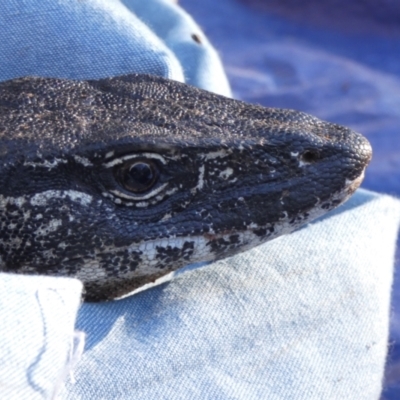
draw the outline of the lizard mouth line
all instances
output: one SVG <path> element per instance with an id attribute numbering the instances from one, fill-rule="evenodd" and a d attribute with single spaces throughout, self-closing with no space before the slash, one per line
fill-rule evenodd
<path id="1" fill-rule="evenodd" d="M 346 180 L 345 187 L 345 189 L 350 190 L 352 190 L 351 194 L 352 193 L 360 186 L 364 178 L 366 168 L 364 168 L 364 169 L 358 177 L 353 180 Z"/>

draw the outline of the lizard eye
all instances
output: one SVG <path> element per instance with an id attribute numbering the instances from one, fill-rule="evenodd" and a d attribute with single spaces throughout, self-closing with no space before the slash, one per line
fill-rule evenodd
<path id="1" fill-rule="evenodd" d="M 169 183 L 170 177 L 165 170 L 165 166 L 167 166 L 167 159 L 156 153 L 144 152 L 124 155 L 104 163 L 102 173 L 104 185 L 108 192 L 103 192 L 103 196 L 112 198 L 116 204 L 124 204 L 130 206 L 146 206 L 145 201 L 152 199 L 158 195 L 157 199 L 153 200 L 156 202 L 163 198 L 163 192 Z"/>
<path id="2" fill-rule="evenodd" d="M 116 172 L 117 178 L 121 185 L 128 191 L 134 193 L 142 193 L 147 191 L 153 187 L 157 180 L 158 176 L 158 171 L 157 167 L 154 162 L 147 160 L 139 160 L 135 159 L 134 161 L 125 163 L 123 166 L 118 168 Z"/>

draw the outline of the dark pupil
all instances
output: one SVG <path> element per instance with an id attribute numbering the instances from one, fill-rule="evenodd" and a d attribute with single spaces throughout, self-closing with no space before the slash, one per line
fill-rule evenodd
<path id="1" fill-rule="evenodd" d="M 151 165 L 143 162 L 138 162 L 130 167 L 126 172 L 124 182 L 127 187 L 127 189 L 135 192 L 139 192 L 144 191 L 150 188 L 154 181 L 155 173 Z"/>

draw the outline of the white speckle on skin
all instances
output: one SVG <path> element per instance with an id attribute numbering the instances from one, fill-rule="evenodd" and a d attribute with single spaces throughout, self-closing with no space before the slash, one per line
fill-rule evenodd
<path id="1" fill-rule="evenodd" d="M 25 197 L 22 196 L 22 197 L 15 198 L 14 203 L 17 207 L 21 208 L 22 206 L 26 201 Z"/>
<path id="2" fill-rule="evenodd" d="M 158 160 L 165 165 L 167 162 L 164 157 L 156 153 L 139 153 L 135 154 L 130 154 L 113 160 L 109 162 L 104 164 L 104 167 L 109 168 L 113 167 L 116 165 L 121 164 L 125 161 L 130 160 L 136 158 L 143 158 L 156 159 Z"/>
<path id="3" fill-rule="evenodd" d="M 310 163 L 305 162 L 301 160 L 299 160 L 299 167 L 303 167 L 309 165 Z"/>
<path id="4" fill-rule="evenodd" d="M 138 207 L 143 207 L 141 208 L 146 207 L 149 205 L 149 202 L 140 202 L 136 203 L 137 208 Z"/>
<path id="5" fill-rule="evenodd" d="M 177 191 L 179 189 L 175 188 L 173 188 L 171 189 L 167 191 L 166 190 L 166 195 L 171 195 Z"/>
<path id="6" fill-rule="evenodd" d="M 162 218 L 160 221 L 165 221 L 171 218 L 172 216 L 172 214 L 170 213 L 166 213 Z"/>
<path id="7" fill-rule="evenodd" d="M 29 221 L 31 218 L 31 212 L 32 211 L 28 210 L 27 211 L 23 213 L 23 218 L 25 223 Z"/>
<path id="8" fill-rule="evenodd" d="M 345 186 L 348 187 L 352 185 L 354 181 L 346 179 L 345 182 Z"/>
<path id="9" fill-rule="evenodd" d="M 110 194 L 106 192 L 104 192 L 100 193 L 103 194 L 101 195 L 107 198 L 112 198 L 114 197 Z"/>
<path id="10" fill-rule="evenodd" d="M 205 160 L 209 160 L 217 158 L 223 158 L 229 156 L 230 154 L 231 153 L 224 149 L 222 150 L 221 150 L 204 154 L 204 158 Z"/>
<path id="11" fill-rule="evenodd" d="M 197 186 L 191 189 L 192 194 L 193 194 L 197 191 L 201 190 L 203 188 L 204 184 L 204 183 L 205 165 L 202 165 L 199 169 L 199 176 L 198 181 Z"/>
<path id="12" fill-rule="evenodd" d="M 4 208 L 9 204 L 17 206 L 19 208 L 21 208 L 27 200 L 25 196 L 17 197 L 18 198 L 10 197 L 6 197 L 2 195 L 0 195 L 0 208 Z"/>
<path id="13" fill-rule="evenodd" d="M 62 224 L 62 220 L 58 219 L 52 219 L 46 225 L 42 225 L 34 232 L 35 236 L 44 236 L 48 235 L 49 232 L 53 232 L 57 230 Z"/>
<path id="14" fill-rule="evenodd" d="M 86 167 L 91 166 L 93 165 L 91 161 L 88 159 L 87 158 L 76 155 L 75 154 L 74 159 L 75 161 L 80 164 Z"/>
<path id="15" fill-rule="evenodd" d="M 219 177 L 220 177 L 224 179 L 228 179 L 233 173 L 234 172 L 232 168 L 229 167 L 225 169 L 226 170 L 220 172 Z"/>
<path id="16" fill-rule="evenodd" d="M 75 277 L 85 282 L 96 281 L 102 278 L 107 277 L 107 271 L 100 267 L 98 261 L 94 260 L 87 260 L 81 268 L 80 268 Z"/>
<path id="17" fill-rule="evenodd" d="M 50 170 L 56 167 L 60 164 L 63 163 L 63 164 L 68 163 L 68 160 L 55 158 L 53 161 L 44 160 L 43 162 L 24 162 L 23 166 L 31 166 L 35 168 L 37 167 L 46 168 Z"/>
<path id="18" fill-rule="evenodd" d="M 89 206 L 93 199 L 93 197 L 86 193 L 73 190 L 50 190 L 35 194 L 30 200 L 30 204 L 33 206 L 45 206 L 50 201 L 54 199 L 64 199 L 68 197 L 72 201 L 80 204 L 85 206 Z"/>

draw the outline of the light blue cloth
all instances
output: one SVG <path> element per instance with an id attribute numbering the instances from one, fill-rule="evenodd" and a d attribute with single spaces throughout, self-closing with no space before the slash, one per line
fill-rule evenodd
<path id="1" fill-rule="evenodd" d="M 218 55 L 199 28 L 188 14 L 168 0 L 137 1 L 131 0 L 120 1 L 116 0 L 62 0 L 55 2 L 51 0 L 43 0 L 39 2 L 32 0 L 20 1 L 6 0 L 1 3 L 0 24 L 2 28 L 0 35 L 0 81 L 28 75 L 59 77 L 79 79 L 91 79 L 133 73 L 147 73 L 181 81 L 228 96 L 231 92 Z M 192 34 L 201 39 L 201 45 L 193 39 Z M 134 13 L 137 8 L 138 16 Z"/>
<path id="2" fill-rule="evenodd" d="M 50 399 L 57 391 L 62 399 L 230 399 L 379 399 L 387 345 L 389 302 L 395 240 L 400 218 L 400 202 L 391 198 L 360 190 L 349 202 L 330 215 L 291 235 L 283 237 L 238 256 L 199 268 L 176 273 L 171 281 L 117 302 L 81 305 L 75 329 L 73 325 L 79 301 L 80 283 L 72 279 L 15 276 L 10 274 L 0 274 L 0 310 L 2 314 L 1 344 L 1 399 Z M 56 76 L 74 78 L 93 78 L 135 72 L 145 72 L 191 83 L 226 95 L 230 94 L 218 57 L 193 21 L 172 2 L 159 0 L 137 1 L 98 0 L 24 1 L 5 0 L 2 4 L 0 42 L 0 80 L 26 75 Z M 78 361 L 84 336 L 74 336 L 74 329 L 86 332 L 86 351 Z M 68 379 L 70 370 L 77 363 L 74 385 Z"/>
<path id="3" fill-rule="evenodd" d="M 74 279 L 63 279 L 37 276 L 29 277 L 2 273 L 0 277 L 0 308 L 1 318 L 0 341 L 0 398 L 6 400 L 27 399 L 31 400 L 48 399 L 69 375 L 69 367 L 72 359 L 71 354 L 74 350 L 74 328 L 76 316 L 79 307 L 82 284 Z"/>

